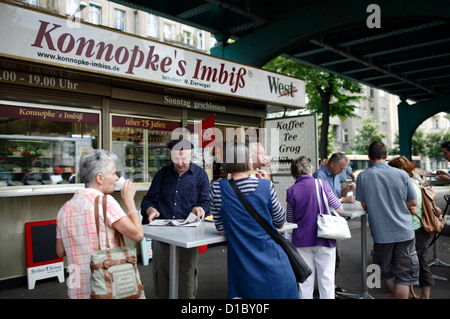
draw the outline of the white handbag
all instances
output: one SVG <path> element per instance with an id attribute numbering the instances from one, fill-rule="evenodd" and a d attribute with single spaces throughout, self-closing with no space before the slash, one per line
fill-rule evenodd
<path id="1" fill-rule="evenodd" d="M 315 184 L 318 201 L 319 209 L 319 213 L 317 219 L 317 223 L 318 229 L 317 236 L 321 238 L 334 239 L 346 239 L 351 238 L 351 233 L 347 221 L 336 212 L 334 208 L 329 207 L 327 198 L 325 193 L 323 189 L 322 181 L 320 180 L 315 180 Z M 322 212 L 320 196 L 318 184 L 319 183 L 322 189 L 322 193 L 325 204 L 326 209 L 328 214 L 323 214 Z"/>

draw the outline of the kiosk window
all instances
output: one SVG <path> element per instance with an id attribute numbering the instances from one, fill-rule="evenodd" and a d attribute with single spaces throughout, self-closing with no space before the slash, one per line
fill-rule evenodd
<path id="1" fill-rule="evenodd" d="M 159 169 L 171 163 L 170 152 L 166 145 L 170 142 L 172 131 L 177 128 L 181 127 L 181 122 L 161 120 L 137 117 L 116 116 L 112 116 L 112 152 L 119 156 L 116 165 L 116 169 L 120 172 L 122 176 L 135 182 L 151 182 L 154 176 Z"/>
<path id="2" fill-rule="evenodd" d="M 77 175 L 79 158 L 85 152 L 98 147 L 99 137 L 99 113 L 91 113 L 70 109 L 51 109 L 26 106 L 6 105 L 1 105 L 0 110 L 0 187 L 31 185 L 43 185 L 56 184 L 79 183 Z"/>

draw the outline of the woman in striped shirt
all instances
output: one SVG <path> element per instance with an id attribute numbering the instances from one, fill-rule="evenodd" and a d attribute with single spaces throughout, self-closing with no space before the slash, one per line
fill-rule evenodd
<path id="1" fill-rule="evenodd" d="M 287 220 L 297 224 L 298 228 L 294 229 L 292 236 L 292 243 L 297 249 L 304 260 L 309 265 L 313 272 L 304 283 L 300 284 L 300 299 L 313 299 L 315 272 L 317 272 L 319 295 L 321 299 L 334 299 L 335 295 L 334 291 L 336 240 L 317 237 L 317 217 L 319 213 L 319 208 L 315 185 L 315 180 L 312 176 L 312 166 L 310 160 L 303 155 L 291 162 L 291 175 L 296 179 L 295 184 L 287 190 Z M 334 208 L 338 212 L 342 212 L 343 208 L 341 203 L 332 190 L 326 181 L 323 181 L 323 189 L 328 200 L 329 206 Z M 322 197 L 321 199 L 321 208 L 326 207 Z M 320 188 L 318 193 L 323 194 Z"/>
<path id="2" fill-rule="evenodd" d="M 217 230 L 227 235 L 228 249 L 227 261 L 228 265 L 228 294 L 230 298 L 242 298 L 249 299 L 298 298 L 298 293 L 296 280 L 287 256 L 283 250 L 253 218 L 240 202 L 230 185 L 228 179 L 222 179 L 213 182 L 211 189 L 211 208 Z M 224 172 L 230 174 L 249 203 L 261 216 L 276 228 L 282 227 L 285 220 L 285 212 L 278 201 L 277 196 L 270 180 L 255 178 L 252 174 L 248 148 L 245 144 L 235 143 L 228 146 L 225 153 Z M 256 176 L 263 177 L 267 176 L 261 172 Z"/>

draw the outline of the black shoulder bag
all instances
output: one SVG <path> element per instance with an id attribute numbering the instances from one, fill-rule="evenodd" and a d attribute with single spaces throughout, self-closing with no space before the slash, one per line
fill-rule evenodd
<path id="1" fill-rule="evenodd" d="M 280 245 L 287 255 L 296 278 L 297 282 L 302 283 L 312 274 L 312 270 L 310 268 L 303 259 L 298 252 L 291 242 L 284 237 L 276 230 L 263 219 L 251 206 L 247 201 L 237 186 L 235 181 L 232 179 L 229 180 L 230 185 L 243 205 L 250 214 L 258 223 L 271 237 L 276 243 Z"/>

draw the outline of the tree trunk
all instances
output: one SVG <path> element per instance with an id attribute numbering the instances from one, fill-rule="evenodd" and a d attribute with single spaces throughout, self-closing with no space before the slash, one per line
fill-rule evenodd
<path id="1" fill-rule="evenodd" d="M 322 116 L 322 124 L 321 129 L 320 142 L 319 153 L 320 159 L 328 158 L 327 150 L 328 142 L 328 134 L 330 119 L 330 103 L 332 88 L 334 84 L 334 75 L 330 75 L 328 79 L 328 85 L 324 90 L 318 86 L 317 89 L 321 98 Z"/>
<path id="2" fill-rule="evenodd" d="M 328 140 L 329 120 L 330 122 L 329 116 L 330 112 L 329 107 L 329 101 L 325 101 L 322 97 L 321 106 L 322 104 L 322 113 L 323 111 L 322 118 L 321 132 L 320 139 L 320 145 L 319 149 L 320 159 L 323 159 L 328 158 L 327 149 L 328 144 Z"/>

